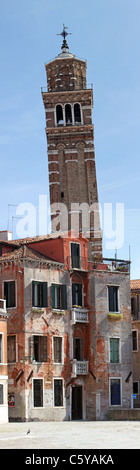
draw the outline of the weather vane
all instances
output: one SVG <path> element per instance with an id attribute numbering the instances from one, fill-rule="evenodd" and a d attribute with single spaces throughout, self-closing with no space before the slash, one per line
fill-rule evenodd
<path id="1" fill-rule="evenodd" d="M 66 37 L 67 35 L 71 35 L 73 33 L 69 33 L 65 30 L 69 29 L 64 25 L 66 24 L 63 24 L 63 31 L 60 33 L 56 35 L 61 35 L 64 39 L 63 38 L 62 48 L 61 46 L 62 50 L 64 48 L 68 48 L 68 43 L 67 45 Z"/>

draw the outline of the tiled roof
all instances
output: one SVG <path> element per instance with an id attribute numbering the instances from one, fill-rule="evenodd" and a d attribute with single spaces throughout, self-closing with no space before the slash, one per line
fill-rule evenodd
<path id="1" fill-rule="evenodd" d="M 2 256 L 0 258 L 0 263 L 6 261 L 7 259 L 7 261 L 19 259 L 27 259 L 40 261 L 42 260 L 54 263 L 58 261 L 53 260 L 50 258 L 35 251 L 31 248 L 29 248 L 25 245 L 22 245 L 22 246 L 12 251 L 6 253 Z M 59 263 L 62 264 L 64 263 Z"/>
<path id="2" fill-rule="evenodd" d="M 140 289 L 140 279 L 135 279 L 137 280 L 132 280 L 130 281 L 130 285 L 131 289 Z"/>

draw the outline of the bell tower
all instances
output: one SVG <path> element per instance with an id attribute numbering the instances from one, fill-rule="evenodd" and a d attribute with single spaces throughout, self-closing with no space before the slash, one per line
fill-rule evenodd
<path id="1" fill-rule="evenodd" d="M 67 29 L 63 24 L 63 30 L 61 34 L 63 41 L 60 54 L 53 60 L 45 65 L 47 76 L 47 91 L 42 90 L 42 95 L 46 116 L 46 131 L 48 150 L 49 182 L 50 190 L 50 205 L 61 203 L 60 210 L 62 217 L 61 230 L 70 230 L 76 228 L 85 236 L 89 239 L 89 259 L 102 257 L 102 234 L 100 228 L 100 223 L 97 186 L 95 160 L 94 137 L 94 127 L 92 123 L 93 91 L 92 86 L 88 87 L 86 83 L 86 61 L 77 58 L 69 52 L 69 48 L 65 37 L 69 34 L 66 30 Z M 60 230 L 60 224 L 56 229 L 55 216 L 53 209 L 51 211 L 52 231 Z M 68 216 L 66 221 L 66 212 L 62 210 L 62 207 L 66 207 Z"/>

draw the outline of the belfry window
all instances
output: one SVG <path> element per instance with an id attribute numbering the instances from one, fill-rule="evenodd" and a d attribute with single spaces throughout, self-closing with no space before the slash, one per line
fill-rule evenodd
<path id="1" fill-rule="evenodd" d="M 74 106 L 74 118 L 75 124 L 80 123 L 81 123 L 81 114 L 80 105 L 77 103 L 75 103 Z"/>
<path id="2" fill-rule="evenodd" d="M 63 110 L 61 105 L 57 105 L 56 108 L 56 117 L 57 125 L 62 125 L 64 124 L 63 115 Z"/>
<path id="3" fill-rule="evenodd" d="M 71 125 L 72 123 L 72 115 L 71 108 L 70 104 L 66 104 L 65 109 L 66 124 L 67 125 Z"/>

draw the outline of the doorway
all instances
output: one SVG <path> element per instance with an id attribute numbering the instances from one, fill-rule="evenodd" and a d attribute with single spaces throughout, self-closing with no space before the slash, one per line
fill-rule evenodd
<path id="1" fill-rule="evenodd" d="M 83 419 L 82 402 L 82 386 L 73 386 L 72 389 L 72 420 L 81 420 Z"/>

